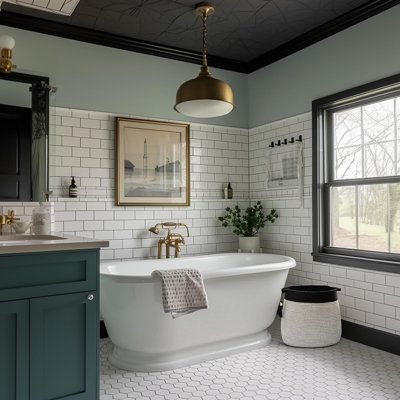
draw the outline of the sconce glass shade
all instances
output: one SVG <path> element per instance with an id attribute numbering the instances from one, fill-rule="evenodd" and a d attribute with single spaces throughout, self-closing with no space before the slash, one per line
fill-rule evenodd
<path id="1" fill-rule="evenodd" d="M 1 35 L 0 38 L 0 49 L 8 49 L 12 50 L 15 46 L 15 39 L 8 35 Z"/>
<path id="2" fill-rule="evenodd" d="M 233 92 L 230 86 L 224 81 L 213 78 L 205 67 L 203 66 L 199 76 L 194 79 L 184 82 L 179 88 L 176 95 L 176 103 L 174 109 L 180 113 L 190 117 L 205 118 L 211 118 L 225 115 L 231 112 L 235 108 L 234 103 Z"/>

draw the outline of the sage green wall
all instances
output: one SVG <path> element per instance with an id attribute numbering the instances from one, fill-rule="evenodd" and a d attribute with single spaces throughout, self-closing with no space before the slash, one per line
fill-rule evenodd
<path id="1" fill-rule="evenodd" d="M 227 81 L 233 87 L 237 108 L 225 117 L 203 120 L 190 119 L 190 121 L 240 127 L 252 127 L 306 112 L 311 110 L 311 103 L 314 99 L 400 72 L 400 48 L 399 44 L 400 30 L 400 5 L 388 10 L 249 75 L 214 69 L 214 76 Z M 52 84 L 59 88 L 54 106 L 78 108 L 165 119 L 188 120 L 173 110 L 174 99 L 177 88 L 182 82 L 195 76 L 198 72 L 198 66 L 192 64 L 109 48 L 0 26 L 0 33 L 9 33 L 16 38 L 15 60 L 20 70 L 50 76 Z"/>
<path id="2" fill-rule="evenodd" d="M 312 100 L 391 75 L 400 73 L 400 5 L 388 10 L 292 55 L 253 73 L 249 77 L 249 127 L 253 127 L 291 116 L 310 111 Z"/>
<path id="3" fill-rule="evenodd" d="M 0 34 L 11 34 L 15 39 L 14 61 L 20 72 L 24 72 L 49 76 L 52 84 L 58 87 L 56 106 L 125 114 L 164 119 L 189 120 L 173 110 L 176 91 L 181 83 L 196 76 L 199 71 L 199 66 L 192 64 L 136 53 L 36 33 L 7 27 L 0 25 Z M 236 109 L 226 116 L 212 119 L 190 119 L 190 121 L 245 128 L 248 126 L 247 115 L 247 76 L 239 73 L 215 69 L 212 69 L 213 76 L 227 81 L 232 87 L 235 93 Z"/>
<path id="4" fill-rule="evenodd" d="M 9 105 L 22 107 L 31 108 L 31 98 L 30 85 L 25 83 L 18 82 L 14 82 L 0 79 L 0 104 L 4 104 Z"/>

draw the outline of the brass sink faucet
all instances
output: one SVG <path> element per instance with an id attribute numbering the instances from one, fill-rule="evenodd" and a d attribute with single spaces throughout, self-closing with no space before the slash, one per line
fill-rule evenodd
<path id="1" fill-rule="evenodd" d="M 16 221 L 20 219 L 18 218 L 17 217 L 16 219 L 14 210 L 8 210 L 8 214 L 4 215 L 0 214 L 0 234 L 2 234 L 3 226 L 6 225 L 10 225 L 14 223 Z"/>
<path id="2" fill-rule="evenodd" d="M 166 250 L 166 258 L 170 258 L 170 252 L 171 246 L 175 251 L 175 258 L 179 257 L 181 252 L 181 244 L 185 244 L 185 241 L 182 235 L 178 233 L 172 233 L 172 231 L 180 227 L 186 228 L 187 236 L 189 236 L 189 230 L 186 224 L 182 223 L 168 222 L 164 222 L 156 224 L 148 230 L 153 233 L 158 235 L 161 229 L 167 230 L 167 236 L 158 240 L 158 259 L 162 258 L 162 249 L 165 244 Z"/>

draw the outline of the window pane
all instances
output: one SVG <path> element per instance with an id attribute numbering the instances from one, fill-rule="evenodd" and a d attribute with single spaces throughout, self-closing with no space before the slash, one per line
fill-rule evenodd
<path id="1" fill-rule="evenodd" d="M 349 146 L 360 145 L 361 143 L 361 109 L 360 107 L 334 113 L 334 123 L 335 139 L 334 144 L 335 148 L 345 147 Z"/>
<path id="2" fill-rule="evenodd" d="M 338 148 L 336 151 L 336 179 L 347 179 L 358 178 L 362 177 L 362 159 L 361 146 L 350 146 L 352 147 Z"/>
<path id="3" fill-rule="evenodd" d="M 365 143 L 380 142 L 394 139 L 394 99 L 390 99 L 363 106 L 363 121 L 364 141 Z"/>
<path id="4" fill-rule="evenodd" d="M 389 189 L 390 211 L 388 220 L 388 224 L 390 227 L 390 248 L 391 252 L 396 253 L 400 253 L 400 184 L 390 184 Z"/>
<path id="5" fill-rule="evenodd" d="M 364 149 L 365 153 L 364 159 L 365 165 L 364 169 L 365 171 L 365 177 L 391 176 L 395 174 L 395 165 L 394 161 L 395 155 L 395 143 L 393 140 L 392 142 L 372 144 L 366 145 Z"/>
<path id="6" fill-rule="evenodd" d="M 336 187 L 331 189 L 331 246 L 336 247 L 349 248 L 379 252 L 400 253 L 400 183 L 394 184 L 382 184 Z"/>
<path id="7" fill-rule="evenodd" d="M 346 110 L 333 113 L 333 173 L 334 179 L 354 179 L 368 177 L 380 177 L 397 175 L 400 170 L 400 161 L 398 156 L 400 148 L 400 131 L 396 133 L 396 126 L 400 126 L 400 98 L 393 98 Z"/>
<path id="8" fill-rule="evenodd" d="M 361 124 L 361 108 L 356 108 L 347 110 L 334 113 L 333 121 L 334 133 L 334 175 L 336 179 L 348 179 L 362 177 L 362 169 Z"/>
<path id="9" fill-rule="evenodd" d="M 331 246 L 347 248 L 356 248 L 357 244 L 356 239 L 356 222 L 355 191 L 355 187 L 336 187 L 331 189 L 331 208 L 332 212 L 331 217 Z"/>
<path id="10" fill-rule="evenodd" d="M 358 249 L 385 252 L 389 251 L 389 247 L 387 227 L 388 217 L 388 184 L 384 184 L 380 185 L 364 185 L 358 187 Z"/>

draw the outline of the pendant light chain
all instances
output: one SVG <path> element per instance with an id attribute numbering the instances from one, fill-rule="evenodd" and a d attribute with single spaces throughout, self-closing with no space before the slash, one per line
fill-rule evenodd
<path id="1" fill-rule="evenodd" d="M 202 19 L 203 25 L 203 66 L 206 67 L 207 67 L 207 17 L 206 13 L 203 13 Z"/>

